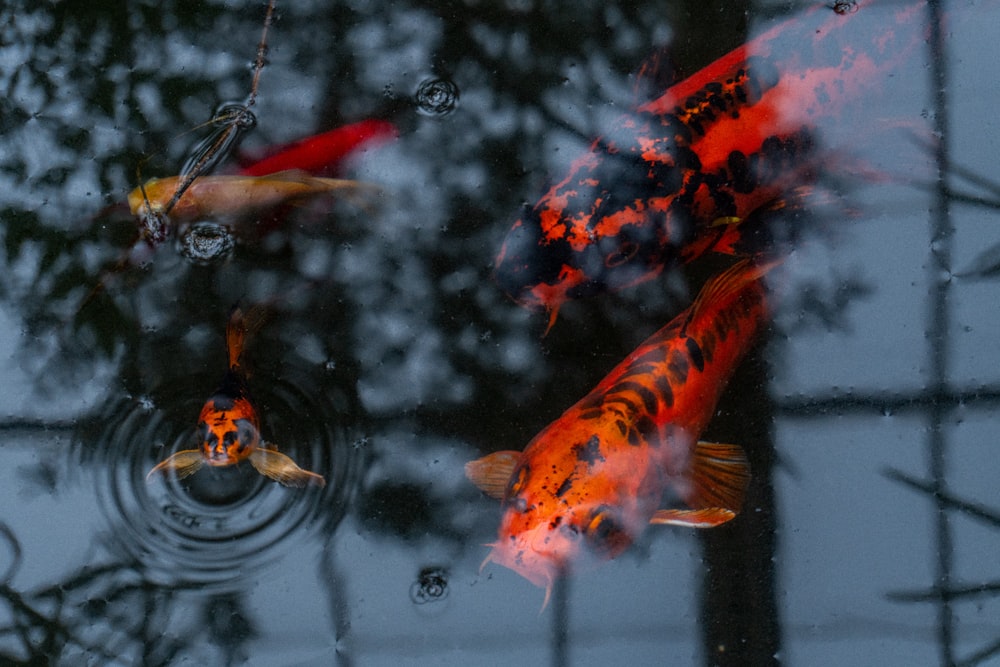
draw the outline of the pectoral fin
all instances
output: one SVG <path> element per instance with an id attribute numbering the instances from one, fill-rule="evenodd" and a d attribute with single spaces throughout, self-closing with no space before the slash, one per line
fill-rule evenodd
<path id="1" fill-rule="evenodd" d="M 736 516 L 735 512 L 722 508 L 704 508 L 696 510 L 674 510 L 664 509 L 658 510 L 650 520 L 650 524 L 669 525 L 676 525 L 694 528 L 710 528 L 715 527 L 732 519 Z"/>
<path id="2" fill-rule="evenodd" d="M 740 446 L 699 441 L 695 447 L 691 471 L 692 492 L 684 501 L 693 509 L 721 508 L 736 514 L 740 511 L 750 479 L 750 471 L 749 464 L 743 451 Z"/>
<path id="3" fill-rule="evenodd" d="M 715 527 L 734 518 L 740 511 L 750 479 L 749 464 L 742 449 L 736 445 L 698 442 L 693 453 L 690 484 L 691 490 L 684 499 L 691 509 L 660 509 L 654 515 L 649 523 L 676 525 L 699 528 Z"/>
<path id="4" fill-rule="evenodd" d="M 252 465 L 259 473 L 276 481 L 286 486 L 301 487 L 308 485 L 313 485 L 321 487 L 325 486 L 325 480 L 323 476 L 300 468 L 290 457 L 272 449 L 266 449 L 261 447 L 253 450 L 249 456 L 249 460 Z"/>
<path id="5" fill-rule="evenodd" d="M 521 457 L 521 452 L 504 450 L 492 453 L 479 459 L 466 463 L 464 468 L 466 476 L 470 481 L 487 495 L 496 499 L 502 500 L 514 470 Z"/>
<path id="6" fill-rule="evenodd" d="M 146 477 L 147 483 L 152 481 L 152 479 L 156 473 L 173 470 L 178 478 L 182 479 L 196 472 L 204 463 L 204 458 L 202 454 L 199 450 L 183 450 L 177 452 L 158 464 L 150 470 Z"/>

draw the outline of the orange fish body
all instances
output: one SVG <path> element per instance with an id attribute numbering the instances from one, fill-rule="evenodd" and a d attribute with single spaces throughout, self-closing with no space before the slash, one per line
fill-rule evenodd
<path id="1" fill-rule="evenodd" d="M 246 460 L 260 473 L 287 486 L 326 485 L 321 475 L 301 469 L 287 456 L 266 445 L 261 438 L 260 421 L 258 414 L 250 399 L 246 374 L 239 362 L 246 338 L 263 323 L 263 311 L 258 308 L 251 309 L 246 318 L 240 308 L 235 308 L 227 325 L 227 344 L 229 355 L 229 367 L 219 387 L 203 406 L 198 418 L 197 437 L 200 444 L 200 449 L 179 451 L 157 465 L 146 475 L 149 481 L 158 473 L 173 470 L 179 478 L 187 477 L 205 465 L 220 467 L 235 465 Z"/>
<path id="2" fill-rule="evenodd" d="M 836 120 L 846 104 L 878 90 L 893 68 L 910 55 L 923 36 L 920 18 L 924 3 L 918 2 L 901 7 L 864 2 L 857 11 L 841 13 L 824 6 L 782 23 L 668 89 L 662 96 L 621 117 L 608 134 L 598 140 L 511 228 L 495 263 L 494 278 L 505 292 L 523 306 L 548 309 L 553 320 L 562 302 L 630 286 L 653 278 L 666 268 L 691 260 L 708 251 L 740 253 L 741 224 L 778 203 L 785 193 L 812 180 L 823 121 Z"/>
<path id="3" fill-rule="evenodd" d="M 698 442 L 698 437 L 715 411 L 716 403 L 733 371 L 752 344 L 766 316 L 763 276 L 767 269 L 744 260 L 707 283 L 693 305 L 644 342 L 583 398 L 535 437 L 522 452 L 500 451 L 466 465 L 467 476 L 488 494 L 502 499 L 503 511 L 498 538 L 487 560 L 502 564 L 549 591 L 557 576 L 619 555 L 653 522 L 708 527 L 728 521 L 738 513 L 749 477 L 748 463 L 737 446 Z M 667 490 L 677 495 L 689 509 L 666 509 L 661 506 Z"/>
<path id="4" fill-rule="evenodd" d="M 135 189 L 127 196 L 132 215 L 168 215 L 175 225 L 207 219 L 234 219 L 262 210 L 266 210 L 287 202 L 296 201 L 326 193 L 339 192 L 353 193 L 370 186 L 349 180 L 314 177 L 302 171 L 286 171 L 263 176 L 201 176 L 191 181 L 180 197 L 171 205 L 176 192 L 186 179 L 180 176 L 149 180 L 141 187 Z"/>

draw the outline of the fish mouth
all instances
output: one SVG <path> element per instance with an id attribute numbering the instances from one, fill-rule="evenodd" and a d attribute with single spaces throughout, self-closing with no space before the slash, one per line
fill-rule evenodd
<path id="1" fill-rule="evenodd" d="M 237 463 L 238 459 L 226 451 L 211 449 L 206 447 L 202 450 L 206 465 L 216 467 L 224 467 L 233 465 Z"/>

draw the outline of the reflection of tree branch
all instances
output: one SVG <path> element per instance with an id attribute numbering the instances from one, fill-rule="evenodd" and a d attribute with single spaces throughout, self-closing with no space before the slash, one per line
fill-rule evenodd
<path id="1" fill-rule="evenodd" d="M 974 653 L 965 659 L 960 661 L 955 662 L 955 667 L 972 667 L 983 664 L 985 660 L 995 655 L 1000 654 L 1000 638 L 993 643 Z"/>
<path id="2" fill-rule="evenodd" d="M 782 415 L 800 418 L 826 418 L 833 414 L 851 413 L 860 414 L 888 414 L 904 412 L 925 412 L 930 406 L 987 406 L 1000 402 L 1000 385 L 985 385 L 976 388 L 940 391 L 934 390 L 909 392 L 878 392 L 823 396 L 808 396 L 800 399 L 784 398 L 776 401 L 776 411 Z"/>
<path id="3" fill-rule="evenodd" d="M 992 582 L 971 586 L 953 587 L 946 589 L 934 588 L 926 590 L 902 591 L 891 592 L 886 595 L 890 600 L 901 602 L 936 602 L 943 599 L 954 600 L 991 596 L 1000 593 L 1000 582 Z"/>
<path id="4" fill-rule="evenodd" d="M 960 511 L 971 517 L 979 519 L 996 527 L 1000 527 L 1000 513 L 978 504 L 960 499 L 929 482 L 921 481 L 895 469 L 888 469 L 883 473 L 889 478 L 935 497 L 940 503 L 946 507 Z"/>

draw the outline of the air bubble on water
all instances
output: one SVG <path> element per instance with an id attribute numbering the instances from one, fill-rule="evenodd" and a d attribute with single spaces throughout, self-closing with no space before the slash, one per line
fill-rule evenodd
<path id="1" fill-rule="evenodd" d="M 422 82 L 415 94 L 415 100 L 418 112 L 424 115 L 440 117 L 447 115 L 454 111 L 457 106 L 459 98 L 459 89 L 455 83 L 446 79 L 429 79 Z"/>
<path id="2" fill-rule="evenodd" d="M 200 222 L 192 225 L 182 234 L 178 241 L 180 253 L 196 264 L 207 265 L 219 263 L 228 259 L 231 255 L 235 247 L 235 238 L 225 226 L 210 222 Z"/>

